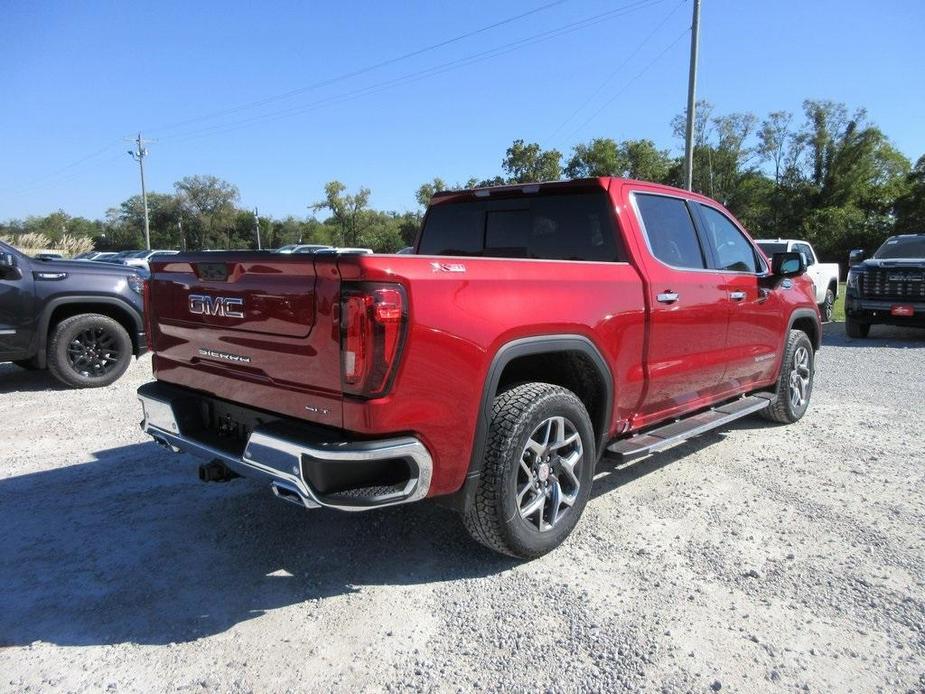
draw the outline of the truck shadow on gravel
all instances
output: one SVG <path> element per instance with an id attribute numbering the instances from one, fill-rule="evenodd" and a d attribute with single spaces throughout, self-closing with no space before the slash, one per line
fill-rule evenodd
<path id="1" fill-rule="evenodd" d="M 68 389 L 52 377 L 48 371 L 41 371 L 27 370 L 10 363 L 0 363 L 0 394 L 7 394 L 19 392 L 35 392 L 64 390 Z"/>
<path id="2" fill-rule="evenodd" d="M 847 336 L 844 322 L 831 322 L 823 325 L 823 348 L 830 347 L 883 347 L 920 349 L 925 348 L 925 329 L 908 328 L 888 325 L 872 325 L 868 338 L 851 338 Z"/>
<path id="3" fill-rule="evenodd" d="M 485 576 L 512 568 L 515 562 L 486 551 L 468 539 L 455 513 L 428 503 L 361 514 L 302 510 L 274 499 L 268 487 L 249 480 L 207 485 L 197 481 L 192 459 L 163 452 L 151 442 L 102 451 L 90 462 L 0 480 L 0 647 L 43 641 L 61 645 L 158 644 L 189 641 L 217 633 L 276 608 L 303 604 L 310 619 L 312 602 L 361 591 L 365 585 L 410 585 Z"/>

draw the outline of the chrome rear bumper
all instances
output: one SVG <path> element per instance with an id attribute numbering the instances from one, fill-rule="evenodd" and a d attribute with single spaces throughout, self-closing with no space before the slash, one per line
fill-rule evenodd
<path id="1" fill-rule="evenodd" d="M 432 476 L 432 458 L 424 445 L 416 438 L 409 436 L 369 441 L 337 441 L 321 442 L 305 440 L 299 433 L 289 430 L 284 433 L 263 425 L 255 427 L 248 438 L 240 456 L 201 439 L 181 425 L 184 420 L 169 397 L 157 393 L 157 384 L 146 384 L 137 393 L 143 409 L 142 430 L 162 445 L 176 452 L 184 452 L 206 461 L 217 460 L 241 476 L 269 478 L 274 495 L 308 508 L 327 507 L 350 511 L 364 510 L 417 501 L 427 496 Z M 362 475 L 369 467 L 391 463 L 407 465 L 408 477 L 387 485 L 370 485 L 341 489 L 333 493 L 321 493 L 310 481 L 311 470 L 356 470 Z"/>

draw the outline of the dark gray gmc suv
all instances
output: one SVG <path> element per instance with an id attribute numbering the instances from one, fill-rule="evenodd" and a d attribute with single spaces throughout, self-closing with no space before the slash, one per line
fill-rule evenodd
<path id="1" fill-rule="evenodd" d="M 26 369 L 47 369 L 61 382 L 72 387 L 95 387 L 109 385 L 123 374 L 134 356 L 142 354 L 146 347 L 144 328 L 142 294 L 143 278 L 137 269 L 87 261 L 43 260 L 29 257 L 0 241 L 0 362 L 11 361 Z"/>

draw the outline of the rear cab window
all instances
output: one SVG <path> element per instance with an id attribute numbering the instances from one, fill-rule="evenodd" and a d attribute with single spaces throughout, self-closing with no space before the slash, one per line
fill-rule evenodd
<path id="1" fill-rule="evenodd" d="M 626 256 L 621 239 L 615 227 L 608 194 L 603 190 L 598 193 L 571 193 L 543 194 L 455 201 L 433 204 L 425 218 L 417 253 L 425 255 L 464 256 L 608 262 L 626 262 Z"/>

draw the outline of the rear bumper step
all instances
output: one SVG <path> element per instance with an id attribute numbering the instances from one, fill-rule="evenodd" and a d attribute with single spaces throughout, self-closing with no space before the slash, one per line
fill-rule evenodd
<path id="1" fill-rule="evenodd" d="M 416 437 L 406 436 L 372 441 L 316 440 L 292 427 L 275 426 L 273 422 L 253 427 L 240 454 L 208 440 L 190 424 L 188 396 L 173 398 L 174 388 L 160 388 L 158 382 L 139 387 L 138 396 L 142 404 L 144 417 L 140 427 L 162 446 L 208 461 L 218 461 L 242 476 L 268 479 L 275 496 L 308 508 L 327 507 L 350 511 L 364 510 L 417 501 L 427 496 L 432 476 L 432 458 L 424 445 Z"/>
<path id="2" fill-rule="evenodd" d="M 607 448 L 608 453 L 622 462 L 628 462 L 672 447 L 706 432 L 723 426 L 736 420 L 769 407 L 774 402 L 775 396 L 770 393 L 757 393 L 710 409 L 638 435 L 611 443 Z"/>

